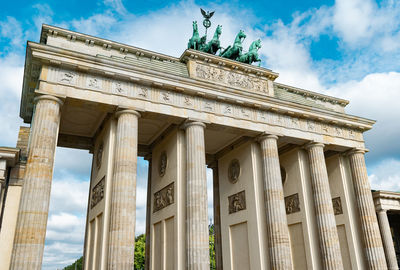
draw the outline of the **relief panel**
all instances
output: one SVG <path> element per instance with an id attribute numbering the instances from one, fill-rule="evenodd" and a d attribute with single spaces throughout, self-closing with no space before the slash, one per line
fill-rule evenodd
<path id="1" fill-rule="evenodd" d="M 154 196 L 153 213 L 158 211 L 174 203 L 174 182 L 173 182 L 157 192 L 154 193 Z"/>

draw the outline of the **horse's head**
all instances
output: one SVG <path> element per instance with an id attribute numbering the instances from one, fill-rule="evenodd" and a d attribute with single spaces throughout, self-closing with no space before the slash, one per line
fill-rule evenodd
<path id="1" fill-rule="evenodd" d="M 244 38 L 246 38 L 246 36 L 243 30 L 240 30 L 235 39 L 235 42 L 233 42 L 237 44 L 239 43 L 241 44 L 242 43 Z"/>
<path id="2" fill-rule="evenodd" d="M 198 31 L 197 21 L 193 21 L 193 29 L 194 31 Z"/>
<path id="3" fill-rule="evenodd" d="M 222 31 L 222 25 L 218 25 L 216 29 L 216 33 L 218 36 L 221 35 Z"/>

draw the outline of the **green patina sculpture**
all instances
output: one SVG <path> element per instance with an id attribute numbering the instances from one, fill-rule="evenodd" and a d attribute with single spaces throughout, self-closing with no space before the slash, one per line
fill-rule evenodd
<path id="1" fill-rule="evenodd" d="M 189 39 L 188 45 L 188 49 L 193 49 L 198 50 L 200 49 L 201 41 L 198 30 L 197 21 L 193 21 L 193 33 L 192 38 Z"/>
<path id="2" fill-rule="evenodd" d="M 246 37 L 246 36 L 243 30 L 239 31 L 232 46 L 228 46 L 226 49 L 222 50 L 219 39 L 222 32 L 222 26 L 218 25 L 215 31 L 213 38 L 207 44 L 207 29 L 212 25 L 209 19 L 213 16 L 214 12 L 205 12 L 202 8 L 201 10 L 202 14 L 205 19 L 203 23 L 206 29 L 206 32 L 204 36 L 200 37 L 198 30 L 197 21 L 193 21 L 193 34 L 188 43 L 188 49 L 192 49 L 197 50 L 215 55 L 219 50 L 220 52 L 219 56 L 237 61 L 248 64 L 251 64 L 258 61 L 260 67 L 261 60 L 258 55 L 258 51 L 261 47 L 261 40 L 259 39 L 255 41 L 251 44 L 247 53 L 242 53 L 243 48 L 242 45 L 243 41 Z"/>
<path id="3" fill-rule="evenodd" d="M 241 30 L 240 30 L 236 37 L 233 45 L 232 46 L 228 46 L 225 50 L 221 52 L 220 56 L 234 60 L 238 60 L 236 59 L 241 56 L 242 52 L 242 43 L 243 41 L 246 37 L 245 33 Z"/>
<path id="4" fill-rule="evenodd" d="M 258 56 L 258 51 L 261 47 L 261 40 L 259 39 L 251 43 L 248 52 L 238 57 L 236 60 L 243 63 L 251 64 L 254 62 L 258 62 L 260 67 L 261 60 Z"/>
<path id="5" fill-rule="evenodd" d="M 220 48 L 221 50 L 220 42 L 219 38 L 222 32 L 222 26 L 220 25 L 218 25 L 216 29 L 213 37 L 211 41 L 201 47 L 200 50 L 207 53 L 213 54 L 215 55 Z M 206 37 L 205 35 L 202 39 L 202 41 L 204 37 L 204 42 L 205 44 Z"/>

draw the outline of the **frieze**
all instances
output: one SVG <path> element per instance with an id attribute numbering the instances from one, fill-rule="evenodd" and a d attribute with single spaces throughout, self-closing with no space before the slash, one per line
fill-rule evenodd
<path id="1" fill-rule="evenodd" d="M 239 211 L 247 209 L 246 208 L 246 201 L 245 192 L 244 190 L 240 192 L 239 192 L 228 197 L 229 207 L 229 214 L 235 213 Z"/>
<path id="2" fill-rule="evenodd" d="M 174 203 L 174 182 L 172 182 L 172 183 L 158 191 L 154 193 L 153 209 L 153 213 L 154 213 Z"/>
<path id="3" fill-rule="evenodd" d="M 65 70 L 50 66 L 47 80 L 57 83 L 68 84 L 78 88 L 87 88 L 144 100 L 180 107 L 192 108 L 200 111 L 207 112 L 217 115 L 228 116 L 240 119 L 263 123 L 270 125 L 293 129 L 297 129 L 302 131 L 347 139 L 362 141 L 362 132 L 348 127 L 343 127 L 328 123 L 324 123 L 314 120 L 297 117 L 293 115 L 285 115 L 271 110 L 269 111 L 258 108 L 253 108 L 240 104 L 234 104 L 221 100 L 214 100 L 210 98 L 198 97 L 184 93 L 171 91 L 148 86 L 140 85 L 134 82 L 114 80 L 109 83 L 103 83 L 102 79 L 100 78 L 74 71 Z"/>
<path id="4" fill-rule="evenodd" d="M 241 88 L 246 89 L 252 91 L 268 94 L 268 81 L 257 77 L 225 70 L 221 68 L 205 65 L 197 63 L 193 63 L 194 71 L 194 76 L 197 78 L 215 82 L 233 87 Z"/>
<path id="5" fill-rule="evenodd" d="M 286 214 L 290 214 L 298 212 L 300 212 L 300 205 L 298 193 L 295 193 L 295 194 L 288 196 L 284 198 L 285 204 Z"/>
<path id="6" fill-rule="evenodd" d="M 92 189 L 91 194 L 91 201 L 90 206 L 92 210 L 101 200 L 102 200 L 104 196 L 105 178 L 104 176 Z"/>
<path id="7" fill-rule="evenodd" d="M 341 202 L 341 198 L 339 197 L 335 197 L 337 198 L 333 198 L 332 201 L 334 213 L 334 215 L 338 215 L 343 214 L 342 204 Z"/>

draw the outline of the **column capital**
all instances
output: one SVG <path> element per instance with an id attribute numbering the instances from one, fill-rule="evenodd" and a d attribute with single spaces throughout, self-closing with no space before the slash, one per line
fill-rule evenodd
<path id="1" fill-rule="evenodd" d="M 308 143 L 307 142 L 304 146 L 303 145 L 304 149 L 308 150 L 315 147 L 320 147 L 324 148 L 325 146 L 326 145 L 320 142 L 312 141 Z"/>
<path id="2" fill-rule="evenodd" d="M 346 155 L 352 155 L 357 154 L 359 153 L 364 155 L 367 152 L 369 152 L 369 150 L 365 148 L 355 148 L 348 150 L 346 153 Z"/>
<path id="3" fill-rule="evenodd" d="M 276 141 L 278 140 L 280 136 L 275 134 L 262 133 L 262 134 L 257 137 L 256 136 L 256 141 L 260 142 L 267 139 L 275 139 Z"/>
<path id="4" fill-rule="evenodd" d="M 185 122 L 182 126 L 183 129 L 186 129 L 191 126 L 200 126 L 204 128 L 206 128 L 206 124 L 200 121 L 193 121 L 189 120 Z"/>
<path id="5" fill-rule="evenodd" d="M 384 209 L 380 207 L 377 211 L 379 213 L 387 213 L 388 210 L 386 209 Z"/>
<path id="6" fill-rule="evenodd" d="M 131 109 L 124 109 L 117 111 L 115 114 L 115 115 L 118 119 L 122 114 L 133 114 L 137 116 L 139 119 L 141 116 L 141 115 L 138 111 Z"/>
<path id="7" fill-rule="evenodd" d="M 34 98 L 34 103 L 36 104 L 41 100 L 50 100 L 55 101 L 60 104 L 61 107 L 64 103 L 64 101 L 58 97 L 50 95 L 40 95 L 42 96 L 38 96 Z"/>

